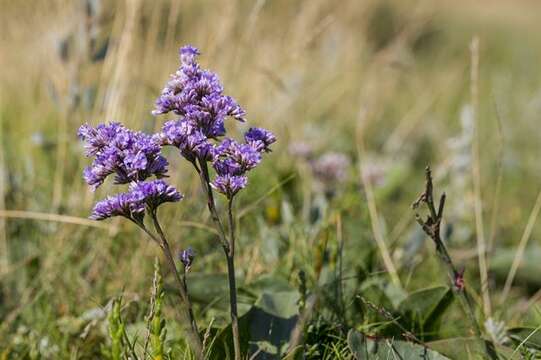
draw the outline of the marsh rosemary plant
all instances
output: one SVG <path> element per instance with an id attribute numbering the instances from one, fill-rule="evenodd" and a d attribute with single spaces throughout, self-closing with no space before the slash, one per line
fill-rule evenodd
<path id="1" fill-rule="evenodd" d="M 129 184 L 129 191 L 111 196 L 95 205 L 91 218 L 101 220 L 116 216 L 123 216 L 138 226 L 161 248 L 167 263 L 176 280 L 182 305 L 183 319 L 192 349 L 199 358 L 203 357 L 201 340 L 188 295 L 185 276 L 178 272 L 167 238 L 158 219 L 158 207 L 167 202 L 179 202 L 183 196 L 163 179 L 167 176 L 168 163 L 161 151 L 163 146 L 177 147 L 181 156 L 191 163 L 199 177 L 213 223 L 219 234 L 219 239 L 226 258 L 230 293 L 230 311 L 236 360 L 241 359 L 237 306 L 237 296 L 234 261 L 236 240 L 235 231 L 234 200 L 239 191 L 245 188 L 248 182 L 247 174 L 259 164 L 264 153 L 270 152 L 270 145 L 277 140 L 269 130 L 251 127 L 244 135 L 243 142 L 226 137 L 225 121 L 228 117 L 244 123 L 245 112 L 233 98 L 223 94 L 223 88 L 216 74 L 200 67 L 196 60 L 200 52 L 190 45 L 180 49 L 180 67 L 170 78 L 156 102 L 153 115 L 175 113 L 179 118 L 166 122 L 159 133 L 150 135 L 130 130 L 118 123 L 101 124 L 96 127 L 84 125 L 79 129 L 79 137 L 86 142 L 86 155 L 94 158 L 93 164 L 84 170 L 84 178 L 94 191 L 108 176 L 114 174 L 114 184 Z M 227 202 L 227 214 L 220 216 L 216 203 L 215 192 L 222 194 Z M 181 258 L 186 270 L 190 267 L 193 256 L 183 251 Z M 145 223 L 145 215 L 155 230 L 150 230 Z M 227 222 L 224 226 L 223 216 Z"/>

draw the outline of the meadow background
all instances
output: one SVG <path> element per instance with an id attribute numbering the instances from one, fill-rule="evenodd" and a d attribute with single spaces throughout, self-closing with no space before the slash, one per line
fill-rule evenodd
<path id="1" fill-rule="evenodd" d="M 102 349 L 109 347 L 106 316 L 112 299 L 122 294 L 124 320 L 132 337 L 143 339 L 155 258 L 160 251 L 128 222 L 118 220 L 94 222 L 87 219 L 94 202 L 111 191 L 110 183 L 92 194 L 82 180 L 82 168 L 88 164 L 75 131 L 84 122 L 122 121 L 127 127 L 152 132 L 165 121 L 149 114 L 162 86 L 178 65 L 178 47 L 189 43 L 202 50 L 201 65 L 218 73 L 228 94 L 234 96 L 247 111 L 248 124 L 272 129 L 278 139 L 273 151 L 250 178 L 250 187 L 237 200 L 240 239 L 237 264 L 241 305 L 246 309 L 266 296 L 282 294 L 270 300 L 277 316 L 294 320 L 307 295 L 317 294 L 317 303 L 306 318 L 304 342 L 307 358 L 353 358 L 345 336 L 351 328 L 376 336 L 389 334 L 389 319 L 367 306 L 364 298 L 392 313 L 400 309 L 399 303 L 417 290 L 450 285 L 444 268 L 435 256 L 433 243 L 419 229 L 410 206 L 424 187 L 424 167 L 431 164 L 437 193 L 446 191 L 445 234 L 452 256 L 465 271 L 466 284 L 472 292 L 484 336 L 517 358 L 534 357 L 541 344 L 536 331 L 541 324 L 540 227 L 535 223 L 541 202 L 541 130 L 541 3 L 537 1 L 426 1 L 230 0 L 22 1 L 0 0 L 0 328 L 0 359 L 91 359 L 104 357 Z M 201 326 L 223 327 L 228 323 L 226 265 L 212 230 L 197 179 L 180 159 L 171 163 L 171 180 L 187 197 L 178 206 L 166 204 L 160 212 L 175 250 L 191 245 L 198 254 L 188 280 Z M 401 324 L 428 342 L 472 336 L 467 320 L 457 305 L 451 302 L 441 312 L 436 331 L 424 333 L 413 319 Z M 344 174 L 328 180 L 317 167 L 329 153 L 345 155 Z M 168 347 L 182 342 L 172 296 L 167 298 Z M 483 358 L 474 348 L 440 344 L 441 352 L 452 358 Z M 288 338 L 275 333 L 272 342 L 254 359 L 279 357 Z M 399 279 L 389 276 L 382 258 L 383 242 Z M 467 348 L 461 356 L 448 352 L 461 347 Z M 164 271 L 165 287 L 172 278 Z M 403 330 L 391 335 L 403 339 Z"/>

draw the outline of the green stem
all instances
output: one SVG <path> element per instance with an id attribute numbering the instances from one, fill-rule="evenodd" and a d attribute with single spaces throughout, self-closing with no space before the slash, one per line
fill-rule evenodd
<path id="1" fill-rule="evenodd" d="M 235 252 L 235 225 L 232 208 L 233 202 L 233 197 L 231 197 L 228 202 L 228 214 L 230 234 L 230 241 L 229 252 L 225 247 L 224 249 L 227 259 L 230 296 L 230 309 L 234 344 L 235 358 L 237 360 L 241 360 L 240 341 L 237 306 L 237 292 L 235 274 L 234 258 Z"/>
<path id="2" fill-rule="evenodd" d="M 230 295 L 230 310 L 235 356 L 235 360 L 241 360 L 240 338 L 238 322 L 237 299 L 237 292 L 235 274 L 234 258 L 235 248 L 235 229 L 232 212 L 232 205 L 233 199 L 229 199 L 228 206 L 228 211 L 230 236 L 229 240 L 217 211 L 212 188 L 210 184 L 210 177 L 207 162 L 199 159 L 199 166 L 194 161 L 193 164 L 200 176 L 201 183 L 204 191 L 207 196 L 207 205 L 214 224 L 217 229 L 227 261 L 229 287 Z"/>

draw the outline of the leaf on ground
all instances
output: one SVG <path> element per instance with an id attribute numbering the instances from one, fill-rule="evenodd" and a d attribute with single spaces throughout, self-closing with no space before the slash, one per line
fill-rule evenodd
<path id="1" fill-rule="evenodd" d="M 419 329 L 430 332 L 435 325 L 441 318 L 452 302 L 453 298 L 452 290 L 445 286 L 439 286 L 418 290 L 411 293 L 399 304 L 399 312 L 412 324 L 417 324 Z"/>
<path id="2" fill-rule="evenodd" d="M 486 353 L 485 342 L 479 338 L 471 337 L 467 338 L 462 337 L 458 338 L 453 338 L 434 341 L 427 343 L 430 347 L 452 359 L 484 359 Z"/>
<path id="3" fill-rule="evenodd" d="M 385 338 L 375 339 L 370 338 L 354 330 L 350 330 L 347 339 L 349 349 L 357 360 L 374 360 L 397 359 L 415 359 L 438 360 L 448 360 L 450 359 L 441 354 L 422 345 L 410 342 Z"/>
<path id="4" fill-rule="evenodd" d="M 239 330 L 241 338 L 241 347 L 244 354 L 248 352 L 252 354 L 261 349 L 256 359 L 274 359 L 285 351 L 292 332 L 298 320 L 298 307 L 297 303 L 299 296 L 298 291 L 283 291 L 270 293 L 263 292 L 254 305 L 248 312 L 239 318 Z M 231 325 L 221 330 L 217 337 L 210 359 L 224 359 L 233 348 Z"/>
<path id="5" fill-rule="evenodd" d="M 274 293 L 264 292 L 255 303 L 256 306 L 265 312 L 274 316 L 287 319 L 297 315 L 298 311 L 298 305 L 299 295 L 297 291 L 283 291 Z"/>

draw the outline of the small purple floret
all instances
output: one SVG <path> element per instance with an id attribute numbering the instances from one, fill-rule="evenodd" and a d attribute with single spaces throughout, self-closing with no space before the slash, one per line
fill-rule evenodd
<path id="1" fill-rule="evenodd" d="M 191 247 L 189 247 L 186 249 L 181 251 L 179 255 L 179 258 L 181 262 L 182 262 L 184 266 L 186 271 L 188 271 L 192 264 L 195 257 L 195 253 Z"/>
<path id="2" fill-rule="evenodd" d="M 273 133 L 265 129 L 261 128 L 251 128 L 244 134 L 245 141 L 255 147 L 259 151 L 271 152 L 270 145 L 276 142 L 276 138 Z"/>
<path id="3" fill-rule="evenodd" d="M 168 184 L 163 180 L 152 180 L 154 181 L 138 182 L 130 186 L 130 192 L 133 193 L 136 198 L 138 198 L 151 209 L 154 210 L 160 205 L 166 202 L 177 202 L 181 200 L 183 196 L 172 186 Z"/>
<path id="4" fill-rule="evenodd" d="M 246 187 L 247 183 L 247 176 L 223 175 L 218 175 L 212 183 L 211 185 L 219 192 L 227 196 L 228 198 L 232 198 L 237 192 Z"/>

